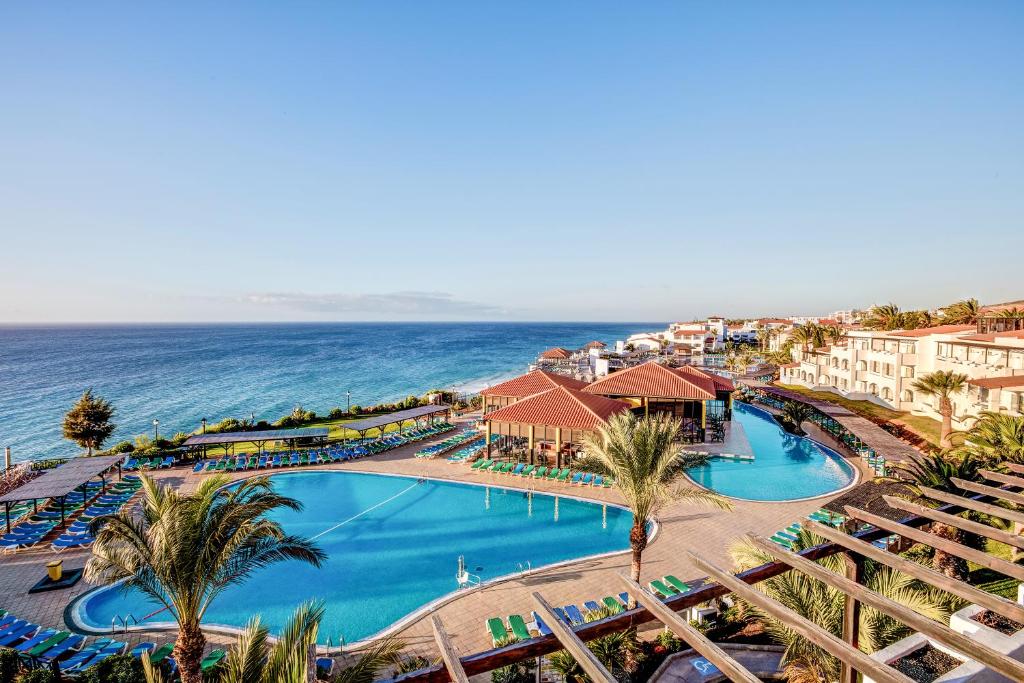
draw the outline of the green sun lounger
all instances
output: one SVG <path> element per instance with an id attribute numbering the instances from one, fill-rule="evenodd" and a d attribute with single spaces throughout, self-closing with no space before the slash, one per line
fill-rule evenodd
<path id="1" fill-rule="evenodd" d="M 667 598 L 678 593 L 675 589 L 668 586 L 660 580 L 655 580 L 649 581 L 649 586 L 660 598 Z"/>
<path id="2" fill-rule="evenodd" d="M 544 478 L 548 473 L 548 468 L 545 466 L 541 466 L 532 473 L 535 478 Z"/>
<path id="3" fill-rule="evenodd" d="M 664 582 L 681 593 L 685 593 L 690 590 L 690 586 L 683 582 L 673 575 L 666 575 L 662 578 Z"/>
<path id="4" fill-rule="evenodd" d="M 494 461 L 488 469 L 493 472 L 499 471 L 506 463 L 502 463 L 501 461 Z"/>
<path id="5" fill-rule="evenodd" d="M 162 645 L 150 655 L 150 660 L 153 665 L 157 664 L 161 662 L 173 653 L 174 643 L 166 643 Z"/>
<path id="6" fill-rule="evenodd" d="M 504 474 L 510 473 L 516 467 L 516 463 L 510 462 L 504 465 L 499 471 L 499 473 Z"/>
<path id="7" fill-rule="evenodd" d="M 201 662 L 201 670 L 205 672 L 210 670 L 217 666 L 225 656 L 225 651 L 216 648 L 206 655 Z"/>
<path id="8" fill-rule="evenodd" d="M 71 633 L 66 631 L 60 631 L 29 650 L 26 654 L 31 657 L 38 657 L 54 646 L 65 640 L 71 636 Z"/>
<path id="9" fill-rule="evenodd" d="M 507 637 L 507 630 L 503 621 L 498 617 L 487 619 L 486 626 L 491 636 L 493 645 L 501 641 Z"/>
<path id="10" fill-rule="evenodd" d="M 484 469 L 488 467 L 494 463 L 491 460 L 484 458 L 473 463 L 471 466 L 472 469 Z"/>
<path id="11" fill-rule="evenodd" d="M 624 609 L 622 603 L 613 597 L 607 596 L 602 599 L 602 603 L 614 614 L 621 613 Z"/>
<path id="12" fill-rule="evenodd" d="M 560 474 L 556 477 L 556 481 L 560 481 L 563 482 L 567 481 L 569 476 L 571 472 L 569 468 L 563 468 Z"/>
<path id="13" fill-rule="evenodd" d="M 528 640 L 533 636 L 531 636 L 524 620 L 519 614 L 508 616 L 508 624 L 514 636 L 520 640 Z"/>
<path id="14" fill-rule="evenodd" d="M 529 477 L 536 468 L 536 465 L 527 465 L 520 474 L 520 476 L 525 477 Z"/>

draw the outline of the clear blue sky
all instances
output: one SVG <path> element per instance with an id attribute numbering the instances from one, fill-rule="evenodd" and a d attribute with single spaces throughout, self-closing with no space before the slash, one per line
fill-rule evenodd
<path id="1" fill-rule="evenodd" d="M 1024 212 L 1024 2 L 576 2 L 72 3 L 7 2 L 0 6 L 0 322 L 45 321 L 476 319 L 663 320 L 713 313 L 730 315 L 814 313 L 891 301 L 906 307 L 934 305 L 971 294 L 987 302 L 1023 297 Z"/>

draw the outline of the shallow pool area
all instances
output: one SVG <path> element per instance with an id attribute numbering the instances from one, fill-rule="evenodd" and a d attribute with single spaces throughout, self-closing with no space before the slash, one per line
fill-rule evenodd
<path id="1" fill-rule="evenodd" d="M 314 538 L 329 557 L 321 569 L 293 561 L 269 566 L 216 598 L 203 623 L 240 628 L 256 613 L 275 634 L 300 603 L 313 598 L 326 601 L 326 614 L 320 629 L 320 643 L 350 643 L 374 635 L 421 608 L 457 590 L 456 574 L 461 555 L 469 572 L 484 582 L 533 568 L 627 549 L 632 515 L 622 508 L 561 496 L 437 480 L 339 471 L 309 471 L 272 475 L 276 491 L 303 502 L 302 512 L 282 511 L 273 516 L 287 532 Z M 111 587 L 85 595 L 73 608 L 73 618 L 89 629 L 109 631 L 113 620 L 131 615 L 142 626 L 171 621 L 159 606 L 138 593 Z"/>
<path id="2" fill-rule="evenodd" d="M 788 501 L 820 496 L 840 490 L 852 483 L 856 477 L 855 469 L 838 453 L 810 439 L 786 433 L 768 411 L 744 403 L 735 403 L 733 411 L 733 442 L 743 441 L 754 460 L 740 460 L 725 458 L 711 458 L 708 464 L 688 470 L 689 476 L 700 485 L 730 497 L 760 501 Z"/>

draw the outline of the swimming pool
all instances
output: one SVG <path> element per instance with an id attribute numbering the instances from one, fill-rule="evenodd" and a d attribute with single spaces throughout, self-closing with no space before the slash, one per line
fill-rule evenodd
<path id="1" fill-rule="evenodd" d="M 312 471 L 272 475 L 276 491 L 303 501 L 303 512 L 281 511 L 273 516 L 288 532 L 314 538 L 329 557 L 320 569 L 296 561 L 267 566 L 239 586 L 232 587 L 214 601 L 203 624 L 242 627 L 253 614 L 259 614 L 272 633 L 277 633 L 299 603 L 312 598 L 325 600 L 326 612 L 320 631 L 320 642 L 353 642 L 374 635 L 426 605 L 456 590 L 457 559 L 463 555 L 468 571 L 486 581 L 536 567 L 627 549 L 632 516 L 627 510 L 574 499 L 510 489 L 404 477 L 337 471 Z M 165 612 L 147 616 L 160 607 L 140 594 L 111 587 L 88 594 L 72 609 L 72 618 L 85 628 L 108 631 L 115 616 L 133 615 L 143 626 L 169 620 Z"/>
<path id="2" fill-rule="evenodd" d="M 700 485 L 730 497 L 762 501 L 784 501 L 821 496 L 841 489 L 852 483 L 856 477 L 854 468 L 836 452 L 812 440 L 785 432 L 768 412 L 745 403 L 735 403 L 733 411 L 733 422 L 740 425 L 754 457 L 753 462 L 714 457 L 705 465 L 688 470 L 689 476 Z"/>

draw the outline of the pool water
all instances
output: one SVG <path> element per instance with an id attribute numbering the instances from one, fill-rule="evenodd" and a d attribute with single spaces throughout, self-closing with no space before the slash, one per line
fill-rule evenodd
<path id="1" fill-rule="evenodd" d="M 349 643 L 371 636 L 427 604 L 458 589 L 455 578 L 459 556 L 464 556 L 467 570 L 485 581 L 533 567 L 626 549 L 633 515 L 621 508 L 567 498 L 508 489 L 402 477 L 333 471 L 284 473 L 272 476 L 276 491 L 304 502 L 303 512 L 283 511 L 274 514 L 287 532 L 313 538 L 329 556 L 321 569 L 294 560 L 263 568 L 239 586 L 231 587 L 214 601 L 203 623 L 240 627 L 255 613 L 276 634 L 299 604 L 312 598 L 326 601 L 326 614 L 320 629 L 320 641 L 338 644 L 340 636 Z M 113 618 L 131 614 L 144 625 L 170 620 L 165 612 L 142 619 L 160 607 L 138 593 L 113 587 L 92 593 L 76 606 L 75 618 L 92 629 L 109 629 Z"/>
<path id="2" fill-rule="evenodd" d="M 743 403 L 736 403 L 733 410 L 733 422 L 740 425 L 749 443 L 754 461 L 744 461 L 713 457 L 706 465 L 689 469 L 687 474 L 699 484 L 727 496 L 757 501 L 784 501 L 821 496 L 841 489 L 853 482 L 856 471 L 838 453 L 810 439 L 786 433 L 769 412 Z"/>

